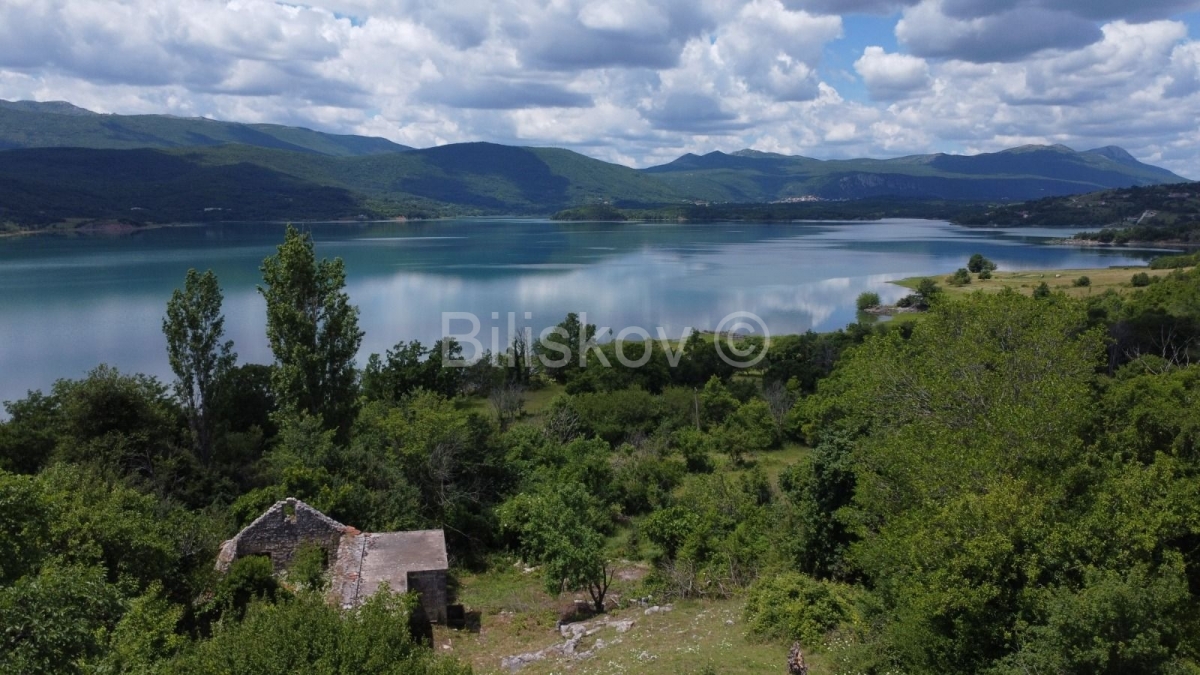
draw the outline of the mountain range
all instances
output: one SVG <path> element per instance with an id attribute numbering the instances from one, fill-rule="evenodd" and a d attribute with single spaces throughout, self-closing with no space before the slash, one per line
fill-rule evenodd
<path id="1" fill-rule="evenodd" d="M 381 138 L 330 134 L 303 128 L 157 115 L 101 115 L 65 102 L 0 101 L 0 223 L 23 226 L 101 219 L 158 222 L 279 219 L 329 219 L 470 214 L 546 214 L 574 206 L 605 203 L 632 209 L 700 202 L 760 203 L 806 199 L 847 200 L 886 198 L 1019 201 L 1123 187 L 1186 182 L 1173 172 L 1142 163 L 1117 146 L 1078 152 L 1064 146 L 1028 146 L 973 156 L 938 154 L 886 159 L 824 160 L 751 151 L 684 156 L 667 164 L 640 170 L 600 161 L 566 149 L 517 147 L 485 143 L 461 143 L 416 150 Z"/>

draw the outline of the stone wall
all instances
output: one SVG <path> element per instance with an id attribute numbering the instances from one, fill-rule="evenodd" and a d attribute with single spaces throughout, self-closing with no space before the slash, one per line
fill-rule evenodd
<path id="1" fill-rule="evenodd" d="M 447 586 L 447 572 L 443 570 L 408 572 L 408 591 L 417 593 L 425 614 L 430 622 L 446 625 L 447 620 L 448 591 Z"/>
<path id="2" fill-rule="evenodd" d="M 235 537 L 223 544 L 217 567 L 222 571 L 227 571 L 233 560 L 246 556 L 269 555 L 276 572 L 286 569 L 300 546 L 306 543 L 316 544 L 326 551 L 327 559 L 332 562 L 337 554 L 340 539 L 347 528 L 297 499 L 290 498 L 278 502 Z"/>

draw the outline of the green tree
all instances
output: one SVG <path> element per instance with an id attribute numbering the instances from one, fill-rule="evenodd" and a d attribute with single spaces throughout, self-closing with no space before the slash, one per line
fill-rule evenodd
<path id="1" fill-rule="evenodd" d="M 443 367 L 443 349 L 450 360 L 460 360 L 462 351 L 461 346 L 451 338 L 445 345 L 440 341 L 428 350 L 419 342 L 399 343 L 387 351 L 382 358 L 377 354 L 371 355 L 363 372 L 362 383 L 363 392 L 369 399 L 395 402 L 419 388 L 438 393 L 449 399 L 459 395 L 463 381 L 463 368 Z"/>
<path id="2" fill-rule="evenodd" d="M 344 264 L 341 259 L 316 261 L 311 235 L 289 226 L 276 255 L 266 258 L 261 268 L 265 285 L 258 288 L 267 303 L 267 338 L 276 360 L 272 381 L 280 406 L 320 416 L 326 426 L 346 432 L 354 417 L 357 393 L 355 360 L 363 335 L 358 326 L 358 308 L 350 304 L 345 288 Z"/>
<path id="3" fill-rule="evenodd" d="M 530 559 L 542 565 L 546 591 L 556 595 L 565 588 L 570 590 L 587 589 L 596 612 L 604 612 L 604 601 L 613 576 L 613 570 L 604 552 L 604 537 L 596 524 L 601 518 L 599 504 L 582 484 L 567 481 L 552 487 L 548 486 L 531 493 L 524 493 L 503 505 L 499 512 L 501 527 L 518 538 L 522 552 Z"/>
<path id="4" fill-rule="evenodd" d="M 100 660 L 106 650 L 108 631 L 116 624 L 121 612 L 121 596 L 116 586 L 106 582 L 104 570 L 98 567 L 54 564 L 45 566 L 36 574 L 23 577 L 11 585 L 0 588 L 0 672 L 30 675 L 94 672 L 87 666 Z"/>
<path id="5" fill-rule="evenodd" d="M 882 302 L 878 293 L 870 292 L 864 292 L 859 295 L 856 301 L 856 308 L 861 311 L 873 308 L 879 307 Z"/>
<path id="6" fill-rule="evenodd" d="M 726 453 L 735 464 L 741 462 L 745 454 L 765 451 L 775 446 L 778 442 L 778 428 L 767 403 L 760 399 L 754 399 L 740 406 L 726 418 L 723 424 L 712 432 L 712 441 L 718 449 Z"/>
<path id="7" fill-rule="evenodd" d="M 130 673 L 154 673 L 156 664 L 172 657 L 186 645 L 186 638 L 176 631 L 184 612 L 182 607 L 171 603 L 164 597 L 161 585 L 156 582 L 145 593 L 129 602 L 127 609 L 113 631 L 108 652 L 104 660 L 106 666 L 110 672 Z"/>
<path id="8" fill-rule="evenodd" d="M 712 428 L 720 425 L 739 408 L 739 403 L 722 381 L 714 374 L 707 382 L 699 395 L 700 419 L 705 428 Z"/>
<path id="9" fill-rule="evenodd" d="M 10 419 L 0 425 L 0 470 L 8 470 L 23 473 L 35 473 L 51 460 L 56 443 L 61 420 L 59 413 L 59 402 L 56 396 L 48 396 L 38 391 L 30 392 L 25 399 L 4 403 Z"/>
<path id="10" fill-rule="evenodd" d="M 55 457 L 66 461 L 89 464 L 130 476 L 134 476 L 165 492 L 188 487 L 175 480 L 188 471 L 187 463 L 192 455 L 179 452 L 182 412 L 169 393 L 169 388 L 155 378 L 142 375 L 126 375 L 111 367 L 100 365 L 79 381 L 60 380 L 54 384 L 53 396 L 59 403 Z"/>
<path id="11" fill-rule="evenodd" d="M 176 289 L 168 303 L 162 329 L 167 341 L 168 361 L 177 378 L 175 391 L 187 415 L 192 435 L 193 448 L 201 462 L 207 464 L 211 459 L 213 450 L 215 389 L 236 362 L 232 341 L 224 341 L 224 318 L 221 312 L 223 298 L 216 275 L 210 270 L 202 275 L 194 269 L 189 269 L 183 289 Z"/>
<path id="12" fill-rule="evenodd" d="M 917 287 L 917 293 L 925 299 L 928 304 L 930 302 L 941 294 L 941 290 L 934 279 L 926 277 L 920 280 Z"/>
<path id="13" fill-rule="evenodd" d="M 1041 282 L 1034 290 L 1032 296 L 1035 298 L 1040 299 L 1049 298 L 1051 295 L 1051 290 L 1049 286 L 1046 282 Z"/>
<path id="14" fill-rule="evenodd" d="M 977 274 L 987 271 L 989 272 L 994 271 L 997 267 L 996 263 L 990 260 L 979 253 L 975 253 L 970 258 L 968 262 L 967 268 L 969 272 Z"/>
<path id="15" fill-rule="evenodd" d="M 547 335 L 535 345 L 535 354 L 539 356 L 547 373 L 557 382 L 565 382 L 580 371 L 580 347 L 585 346 L 596 337 L 596 326 L 592 324 L 582 324 L 577 313 L 569 313 L 563 321 L 555 327 L 555 331 Z"/>
<path id="16" fill-rule="evenodd" d="M 787 498 L 790 508 L 789 515 L 796 534 L 788 538 L 784 548 L 802 572 L 823 579 L 844 579 L 851 576 L 846 557 L 854 538 L 841 515 L 843 509 L 851 505 L 855 489 L 855 477 L 852 459 L 852 446 L 847 434 L 827 434 L 808 456 L 784 470 L 778 480 L 781 491 Z"/>

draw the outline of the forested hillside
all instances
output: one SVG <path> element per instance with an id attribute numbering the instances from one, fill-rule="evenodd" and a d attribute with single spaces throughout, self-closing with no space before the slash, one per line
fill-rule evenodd
<path id="1" fill-rule="evenodd" d="M 0 669 L 16 673 L 152 672 L 173 673 L 461 673 L 470 668 L 410 637 L 403 599 L 383 595 L 360 612 L 342 613 L 322 602 L 323 560 L 305 555 L 278 579 L 261 559 L 240 560 L 225 577 L 212 570 L 218 544 L 279 499 L 294 496 L 363 531 L 445 528 L 455 574 L 508 579 L 515 561 L 552 596 L 591 598 L 593 610 L 612 611 L 609 583 L 617 566 L 643 565 L 649 575 L 623 583 L 623 595 L 671 601 L 740 599 L 739 636 L 781 649 L 798 640 L 818 673 L 1169 673 L 1195 670 L 1200 642 L 1200 483 L 1196 433 L 1200 426 L 1200 271 L 1176 271 L 1140 290 L 1073 299 L 1047 291 L 1030 297 L 1010 291 L 953 298 L 922 283 L 926 312 L 915 321 L 761 340 L 694 336 L 683 344 L 621 343 L 579 352 L 596 329 L 568 315 L 555 336 L 461 368 L 443 368 L 458 346 L 403 343 L 363 364 L 353 360 L 362 336 L 346 294 L 342 261 L 317 261 L 309 238 L 291 230 L 262 270 L 273 364 L 239 364 L 224 334 L 218 278 L 192 271 L 163 311 L 169 358 L 178 380 L 169 383 L 100 366 L 87 376 L 6 404 L 10 418 L 0 428 Z M 556 633 L 520 610 L 480 620 Z M 737 369 L 720 357 L 729 348 L 766 357 L 751 369 Z"/>
<path id="2" fill-rule="evenodd" d="M 644 170 L 690 198 L 719 202 L 767 202 L 805 197 L 839 200 L 890 197 L 930 199 L 1022 201 L 1052 196 L 1080 194 L 1108 188 L 1183 182 L 1183 178 L 1163 169 L 1142 163 L 1120 148 L 1108 147 L 1079 153 L 1064 146 L 1025 146 L 997 152 L 968 156 L 941 154 L 882 159 L 821 160 L 745 150 L 732 154 L 714 152 L 703 156 L 687 155 L 667 164 Z"/>
<path id="3" fill-rule="evenodd" d="M 1123 210 L 1065 209 L 1053 202 L 1027 209 L 1003 203 L 1185 181 L 1169 171 L 1142 163 L 1115 146 L 1080 152 L 1061 146 L 1028 146 L 970 156 L 939 154 L 883 159 L 822 160 L 744 150 L 733 154 L 686 155 L 665 165 L 636 170 L 559 148 L 514 147 L 489 143 L 458 143 L 417 150 L 378 138 L 328 134 L 301 128 L 155 115 L 100 115 L 64 102 L 0 102 L 0 230 L 69 229 L 98 221 L 117 221 L 131 225 L 252 220 L 321 220 L 480 215 L 546 215 L 573 209 L 620 209 L 626 218 L 710 220 L 737 219 L 957 217 L 974 222 L 1024 223 L 1050 213 L 1068 216 L 1065 225 L 1100 216 L 1125 217 Z M 993 206 L 972 208 L 979 201 Z"/>
<path id="4" fill-rule="evenodd" d="M 20 148 L 63 147 L 102 149 L 164 148 L 215 146 L 234 143 L 260 147 L 339 156 L 349 156 L 396 152 L 412 149 L 380 138 L 323 133 L 303 128 L 269 124 L 241 124 L 201 118 L 188 118 L 165 115 L 102 115 L 62 102 L 0 101 L 0 150 Z"/>
<path id="5" fill-rule="evenodd" d="M 322 220 L 396 217 L 425 218 L 445 215 L 500 214 L 548 214 L 575 204 L 614 202 L 629 205 L 657 204 L 676 200 L 671 190 L 633 170 L 554 148 L 521 148 L 482 143 L 450 145 L 424 150 L 353 157 L 340 157 L 240 145 L 172 150 L 102 150 L 67 148 L 0 151 L 0 222 L 16 227 L 41 227 L 72 220 L 120 220 L 136 223 L 165 223 L 264 220 Z"/>

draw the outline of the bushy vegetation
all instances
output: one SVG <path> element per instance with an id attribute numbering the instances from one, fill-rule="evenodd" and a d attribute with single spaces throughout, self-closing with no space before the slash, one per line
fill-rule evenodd
<path id="1" fill-rule="evenodd" d="M 859 295 L 856 301 L 856 306 L 859 311 L 880 307 L 881 301 L 879 294 L 874 292 L 864 292 Z"/>
<path id="2" fill-rule="evenodd" d="M 306 237 L 292 233 L 264 268 L 276 359 L 271 365 L 232 365 L 222 331 L 219 291 L 205 275 L 189 275 L 166 315 L 176 386 L 106 367 L 7 404 L 9 419 L 0 429 L 0 672 L 340 673 L 357 672 L 458 673 L 467 669 L 411 637 L 406 598 L 383 594 L 355 613 L 330 608 L 320 599 L 328 562 L 320 549 L 303 550 L 279 577 L 264 558 L 241 559 L 223 576 L 212 571 L 217 545 L 277 500 L 291 495 L 365 531 L 443 527 L 455 568 L 481 570 L 523 559 L 546 591 L 586 594 L 597 612 L 611 606 L 610 586 L 625 557 L 639 557 L 651 566 L 642 591 L 658 598 L 744 598 L 747 628 L 762 641 L 799 641 L 834 672 L 1079 673 L 1191 672 L 1200 649 L 1200 553 L 1196 400 L 1200 395 L 1200 273 L 1177 271 L 1125 296 L 1110 292 L 1075 300 L 1047 289 L 1032 299 L 1010 291 L 950 299 L 926 279 L 915 294 L 930 310 L 918 321 L 773 338 L 763 361 L 749 371 L 721 361 L 714 336 L 693 335 L 681 345 L 606 342 L 580 357 L 578 343 L 515 345 L 466 369 L 441 368 L 441 345 L 400 344 L 362 369 L 345 357 L 358 342 L 357 313 L 344 301 L 340 264 L 316 261 Z M 536 407 L 489 410 L 484 402 L 496 391 L 542 397 Z M 520 356 L 563 349 L 572 357 L 562 364 L 529 366 Z M 586 340 L 596 329 L 568 315 L 563 333 Z M 621 366 L 617 350 L 645 366 Z"/>
<path id="3" fill-rule="evenodd" d="M 1146 272 L 1140 272 L 1134 274 L 1131 278 L 1131 284 L 1135 287 L 1145 287 L 1151 285 L 1153 282 L 1152 278 Z"/>
<path id="4" fill-rule="evenodd" d="M 971 283 L 971 275 L 967 268 L 959 268 L 954 274 L 947 278 L 947 283 L 953 286 L 964 286 Z"/>
<path id="5" fill-rule="evenodd" d="M 1179 269 L 1188 267 L 1192 267 L 1200 263 L 1200 252 L 1186 254 L 1162 256 L 1152 259 L 1149 265 L 1151 269 Z"/>
<path id="6" fill-rule="evenodd" d="M 827 634 L 837 629 L 850 633 L 864 629 L 861 609 L 854 605 L 861 593 L 851 586 L 826 580 L 819 580 L 797 572 L 786 572 L 777 575 L 763 577 L 752 585 L 748 591 L 744 613 L 749 630 L 760 637 L 785 641 L 799 641 L 805 645 L 822 646 Z"/>

